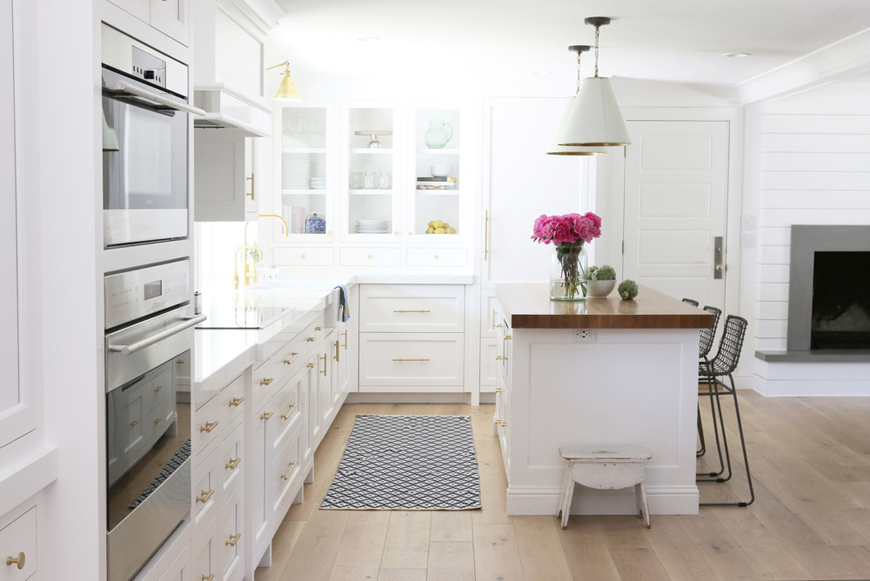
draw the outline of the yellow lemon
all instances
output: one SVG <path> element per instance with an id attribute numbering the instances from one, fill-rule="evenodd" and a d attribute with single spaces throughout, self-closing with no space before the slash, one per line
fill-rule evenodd
<path id="1" fill-rule="evenodd" d="M 450 227 L 446 229 L 446 233 L 451 234 L 455 234 L 457 229 Z"/>
<path id="2" fill-rule="evenodd" d="M 435 233 L 435 229 L 431 227 L 429 227 L 426 231 L 427 234 Z"/>
<path id="3" fill-rule="evenodd" d="M 431 226 L 437 229 L 439 228 L 443 228 L 444 227 L 444 223 L 441 221 L 439 220 L 432 222 Z"/>
<path id="4" fill-rule="evenodd" d="M 445 233 L 445 229 L 441 227 L 439 227 L 435 229 L 435 233 L 438 234 L 443 234 Z"/>
<path id="5" fill-rule="evenodd" d="M 428 223 L 428 227 L 430 228 L 434 228 L 435 221 L 431 221 Z"/>

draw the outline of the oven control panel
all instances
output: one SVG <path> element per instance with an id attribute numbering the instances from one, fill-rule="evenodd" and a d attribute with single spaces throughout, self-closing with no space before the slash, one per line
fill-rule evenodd
<path id="1" fill-rule="evenodd" d="M 133 321 L 174 306 L 190 302 L 190 261 L 186 259 L 180 261 L 147 267 L 105 276 L 105 330 Z"/>

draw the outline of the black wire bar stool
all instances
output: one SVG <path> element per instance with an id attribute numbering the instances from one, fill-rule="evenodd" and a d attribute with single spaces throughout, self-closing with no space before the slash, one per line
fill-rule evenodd
<path id="1" fill-rule="evenodd" d="M 713 345 L 715 336 L 722 311 L 716 307 L 708 306 L 704 306 L 703 310 L 708 313 L 714 315 L 714 325 L 710 328 L 701 328 L 699 335 L 699 359 L 709 363 L 708 356 Z M 696 452 L 697 457 L 705 456 L 706 451 L 706 445 L 702 422 L 700 415 L 700 407 L 698 404 L 698 418 L 697 418 L 700 447 Z M 724 470 L 717 428 L 714 420 L 714 430 L 717 448 L 719 450 L 720 466 L 720 472 L 713 474 L 698 474 L 698 476 L 719 476 Z"/>
<path id="2" fill-rule="evenodd" d="M 724 463 L 727 470 L 727 476 L 720 475 L 714 478 L 697 479 L 698 482 L 712 482 L 723 483 L 731 479 L 733 475 L 720 396 L 732 396 L 750 496 L 748 501 L 720 503 L 701 503 L 700 506 L 732 506 L 745 507 L 753 503 L 755 498 L 747 452 L 733 376 L 739 360 L 748 323 L 743 317 L 727 315 L 717 354 L 712 360 L 699 363 L 699 379 L 706 387 L 706 391 L 699 389 L 699 396 L 708 396 L 711 400 L 711 408 L 713 408 L 714 429 L 721 432 L 722 447 L 724 451 Z M 727 376 L 728 384 L 723 381 Z"/>

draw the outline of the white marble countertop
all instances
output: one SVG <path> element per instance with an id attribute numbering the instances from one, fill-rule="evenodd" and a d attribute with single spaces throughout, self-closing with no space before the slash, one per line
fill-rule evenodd
<path id="1" fill-rule="evenodd" d="M 282 279 L 261 281 L 244 289 L 235 290 L 224 284 L 206 285 L 202 293 L 203 313 L 210 317 L 195 333 L 195 365 L 193 381 L 195 390 L 207 382 L 211 386 L 229 383 L 250 365 L 264 359 L 263 345 L 277 334 L 284 332 L 290 339 L 294 326 L 298 326 L 297 332 L 301 332 L 309 323 L 311 315 L 332 307 L 332 292 L 335 286 L 342 284 L 349 288 L 357 284 L 473 284 L 473 275 L 436 275 L 361 274 L 348 277 L 334 277 L 319 279 Z"/>

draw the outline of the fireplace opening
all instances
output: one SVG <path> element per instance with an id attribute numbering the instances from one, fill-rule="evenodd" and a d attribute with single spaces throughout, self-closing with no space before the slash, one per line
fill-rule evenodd
<path id="1" fill-rule="evenodd" d="M 816 251 L 814 255 L 811 336 L 811 349 L 870 349 L 870 252 L 822 252 Z"/>

